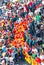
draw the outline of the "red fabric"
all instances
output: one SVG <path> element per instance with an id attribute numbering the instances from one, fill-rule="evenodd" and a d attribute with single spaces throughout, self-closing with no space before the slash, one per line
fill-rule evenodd
<path id="1" fill-rule="evenodd" d="M 29 6 L 32 6 L 33 2 L 31 2 L 27 5 Z"/>
<path id="2" fill-rule="evenodd" d="M 13 50 L 11 49 L 8 50 L 10 51 L 8 52 L 13 53 Z"/>
<path id="3" fill-rule="evenodd" d="M 25 7 L 27 12 L 29 11 L 29 10 L 27 6 L 28 5 L 23 6 Z"/>
<path id="4" fill-rule="evenodd" d="M 10 3 L 8 3 L 7 6 L 7 8 L 10 8 Z"/>
<path id="5" fill-rule="evenodd" d="M 38 63 L 41 63 L 41 59 L 37 57 L 36 60 Z"/>

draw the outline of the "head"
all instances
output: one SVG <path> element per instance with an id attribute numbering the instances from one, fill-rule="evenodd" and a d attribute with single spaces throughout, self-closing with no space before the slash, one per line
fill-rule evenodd
<path id="1" fill-rule="evenodd" d="M 25 12 L 24 11 L 24 8 L 23 7 L 20 9 L 21 13 Z"/>
<path id="2" fill-rule="evenodd" d="M 35 46 L 32 46 L 32 49 L 35 49 Z"/>
<path id="3" fill-rule="evenodd" d="M 0 48 L 2 45 L 2 41 L 0 41 Z"/>
<path id="4" fill-rule="evenodd" d="M 40 51 L 40 55 L 43 55 L 43 53 L 44 52 Z"/>

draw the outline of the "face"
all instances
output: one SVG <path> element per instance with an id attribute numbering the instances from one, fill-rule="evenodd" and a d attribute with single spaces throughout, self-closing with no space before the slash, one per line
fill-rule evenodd
<path id="1" fill-rule="evenodd" d="M 0 41 L 0 46 L 2 46 L 2 43 Z"/>
<path id="2" fill-rule="evenodd" d="M 1 40 L 1 36 L 0 34 L 0 38 Z"/>
<path id="3" fill-rule="evenodd" d="M 43 55 L 42 51 L 41 53 L 40 51 L 40 55 Z"/>
<path id="4" fill-rule="evenodd" d="M 8 26 L 6 26 L 7 31 L 8 30 Z"/>
<path id="5" fill-rule="evenodd" d="M 22 8 L 21 11 L 22 14 L 24 12 L 24 8 Z"/>
<path id="6" fill-rule="evenodd" d="M 14 18 L 16 15 L 16 13 L 14 13 Z"/>
<path id="7" fill-rule="evenodd" d="M 32 50 L 33 49 L 36 47 L 32 46 Z"/>
<path id="8" fill-rule="evenodd" d="M 18 12 L 18 17 L 20 17 L 21 12 Z"/>
<path id="9" fill-rule="evenodd" d="M 4 43 L 6 43 L 6 40 L 4 40 Z"/>

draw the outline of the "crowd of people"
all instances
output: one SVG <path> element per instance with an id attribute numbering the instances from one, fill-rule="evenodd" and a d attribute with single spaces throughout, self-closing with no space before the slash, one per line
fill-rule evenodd
<path id="1" fill-rule="evenodd" d="M 15 65 L 16 62 L 20 60 L 24 61 L 25 59 L 25 52 L 26 52 L 36 60 L 40 65 L 44 65 L 44 0 L 29 0 L 25 1 L 27 0 L 23 0 L 20 2 L 21 1 L 17 2 L 18 1 L 14 2 L 10 2 L 12 1 L 8 2 L 6 1 L 5 3 L 3 0 L 2 5 L 0 8 L 0 65 Z"/>

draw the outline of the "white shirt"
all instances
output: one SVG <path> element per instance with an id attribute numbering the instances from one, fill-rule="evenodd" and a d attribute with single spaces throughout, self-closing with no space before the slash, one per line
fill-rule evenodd
<path id="1" fill-rule="evenodd" d="M 11 63 L 13 60 L 13 58 L 11 57 L 9 59 Z"/>
<path id="2" fill-rule="evenodd" d="M 29 12 L 29 15 L 32 16 L 33 14 L 33 12 Z"/>
<path id="3" fill-rule="evenodd" d="M 4 2 L 7 2 L 7 0 L 4 0 Z"/>
<path id="4" fill-rule="evenodd" d="M 36 55 L 38 52 L 36 48 L 31 50 L 33 51 L 31 52 L 34 52 Z"/>
<path id="5" fill-rule="evenodd" d="M 2 8 L 5 9 L 6 9 L 6 5 L 3 5 Z"/>
<path id="6" fill-rule="evenodd" d="M 44 62 L 41 62 L 41 65 L 44 65 Z"/>
<path id="7" fill-rule="evenodd" d="M 43 6 L 44 4 L 44 0 L 42 2 Z"/>
<path id="8" fill-rule="evenodd" d="M 40 55 L 40 59 L 43 60 L 44 59 L 44 55 Z"/>
<path id="9" fill-rule="evenodd" d="M 42 7 L 38 8 L 39 9 L 35 10 L 35 15 L 36 13 L 42 11 L 40 10 L 41 8 Z"/>
<path id="10" fill-rule="evenodd" d="M 9 1 L 14 3 L 14 2 L 18 0 L 11 0 Z"/>
<path id="11" fill-rule="evenodd" d="M 5 39 L 0 39 L 0 43 L 1 42 Z"/>
<path id="12" fill-rule="evenodd" d="M 22 18 L 20 18 L 15 22 L 20 23 L 22 20 Z"/>

